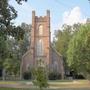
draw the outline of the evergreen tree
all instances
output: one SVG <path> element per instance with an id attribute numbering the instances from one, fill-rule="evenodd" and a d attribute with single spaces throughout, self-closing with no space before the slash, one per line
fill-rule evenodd
<path id="1" fill-rule="evenodd" d="M 46 68 L 44 67 L 42 66 L 44 65 L 40 65 L 42 64 L 41 61 L 43 60 L 40 60 L 40 64 L 38 62 L 38 66 L 34 69 L 32 73 L 33 75 L 33 80 L 34 78 L 33 83 L 34 85 L 39 87 L 40 89 L 41 90 L 44 88 L 47 88 L 48 87 L 47 78 Z"/>

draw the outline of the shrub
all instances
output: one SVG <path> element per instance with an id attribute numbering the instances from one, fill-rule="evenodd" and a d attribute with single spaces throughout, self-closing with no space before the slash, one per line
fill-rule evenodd
<path id="1" fill-rule="evenodd" d="M 31 79 L 31 72 L 25 72 L 23 73 L 23 77 L 26 81 L 27 80 Z"/>
<path id="2" fill-rule="evenodd" d="M 61 79 L 61 74 L 59 73 L 50 72 L 48 76 L 49 81 L 50 80 L 54 80 Z"/>
<path id="3" fill-rule="evenodd" d="M 33 77 L 34 77 L 32 82 L 33 82 L 34 85 L 39 87 L 40 90 L 43 90 L 43 88 L 47 88 L 48 87 L 47 76 L 46 71 L 45 73 L 45 68 L 40 66 L 39 66 L 33 70 Z"/>

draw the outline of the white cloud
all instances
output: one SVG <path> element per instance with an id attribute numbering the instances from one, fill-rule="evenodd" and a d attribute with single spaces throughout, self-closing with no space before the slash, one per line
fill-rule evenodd
<path id="1" fill-rule="evenodd" d="M 63 24 L 74 25 L 72 24 L 79 23 L 85 23 L 86 21 L 85 17 L 84 19 L 80 8 L 80 7 L 77 6 L 75 7 L 70 11 L 65 11 L 63 15 Z"/>

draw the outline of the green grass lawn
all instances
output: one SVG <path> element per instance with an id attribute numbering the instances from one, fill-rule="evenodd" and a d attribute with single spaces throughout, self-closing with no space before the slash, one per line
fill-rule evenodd
<path id="1" fill-rule="evenodd" d="M 60 80 L 62 81 L 58 80 L 56 81 L 51 81 L 47 82 L 49 83 L 49 89 L 43 89 L 46 90 L 90 90 L 90 81 L 86 80 L 76 80 L 72 81 Z M 40 90 L 38 89 L 34 89 L 37 87 L 33 86 L 32 82 L 28 81 L 0 81 L 0 87 L 8 87 L 6 88 L 0 88 L 0 90 Z M 8 88 L 9 87 L 11 88 Z"/>
<path id="2" fill-rule="evenodd" d="M 42 89 L 45 90 L 90 90 L 90 88 L 64 88 L 62 89 Z M 21 89 L 9 88 L 0 88 L 0 90 L 40 90 L 38 89 Z"/>

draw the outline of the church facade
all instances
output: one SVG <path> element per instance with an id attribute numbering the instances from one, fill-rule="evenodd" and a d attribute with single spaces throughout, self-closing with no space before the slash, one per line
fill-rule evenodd
<path id="1" fill-rule="evenodd" d="M 32 23 L 31 38 L 31 42 L 30 49 L 23 55 L 22 60 L 22 64 L 21 66 L 22 72 L 25 72 L 29 70 L 30 68 L 38 66 L 38 63 L 40 59 L 41 61 L 41 65 L 46 67 L 48 68 L 47 70 L 51 72 L 57 72 L 61 74 L 61 75 L 63 79 L 64 73 L 64 68 L 62 55 L 61 55 L 55 50 L 51 44 L 51 39 L 50 24 L 50 12 L 48 9 L 45 17 L 44 15 L 43 17 L 41 16 L 39 17 L 35 15 L 35 11 L 32 11 Z"/>

